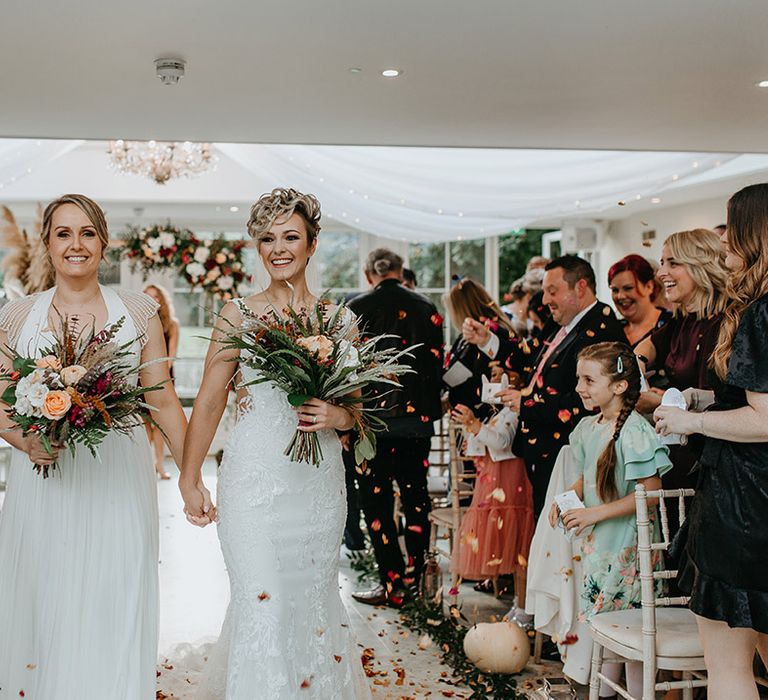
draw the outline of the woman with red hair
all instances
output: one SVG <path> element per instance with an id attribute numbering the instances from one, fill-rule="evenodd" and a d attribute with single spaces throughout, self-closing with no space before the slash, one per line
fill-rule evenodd
<path id="1" fill-rule="evenodd" d="M 608 272 L 608 280 L 614 305 L 623 318 L 624 329 L 628 344 L 634 349 L 637 345 L 650 336 L 653 331 L 666 323 L 671 316 L 670 312 L 655 305 L 659 288 L 656 280 L 654 268 L 649 261 L 637 254 L 630 254 L 612 265 Z"/>

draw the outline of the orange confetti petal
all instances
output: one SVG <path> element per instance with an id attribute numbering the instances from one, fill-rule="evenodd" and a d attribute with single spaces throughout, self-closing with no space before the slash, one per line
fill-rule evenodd
<path id="1" fill-rule="evenodd" d="M 371 528 L 374 532 L 378 532 L 381 528 L 382 526 L 380 520 L 376 519 L 371 524 Z"/>
<path id="2" fill-rule="evenodd" d="M 266 592 L 262 592 L 258 597 L 259 601 L 265 601 L 270 599 L 272 597 Z"/>

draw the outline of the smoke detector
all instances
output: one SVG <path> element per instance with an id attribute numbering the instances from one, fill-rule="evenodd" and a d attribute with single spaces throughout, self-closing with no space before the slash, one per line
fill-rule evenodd
<path id="1" fill-rule="evenodd" d="M 156 69 L 156 74 L 164 85 L 176 85 L 184 75 L 186 62 L 182 59 L 176 58 L 161 58 L 154 61 Z"/>

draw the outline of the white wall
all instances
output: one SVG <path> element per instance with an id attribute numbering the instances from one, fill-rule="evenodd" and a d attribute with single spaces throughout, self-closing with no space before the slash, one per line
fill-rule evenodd
<path id="1" fill-rule="evenodd" d="M 678 231 L 696 228 L 712 228 L 726 221 L 727 196 L 690 203 L 666 207 L 653 208 L 620 220 L 608 222 L 607 233 L 601 246 L 600 254 L 601 270 L 598 281 L 598 295 L 603 301 L 610 302 L 610 295 L 607 282 L 607 272 L 612 264 L 627 254 L 636 253 L 653 260 L 660 259 L 662 245 L 666 237 Z M 656 237 L 649 248 L 642 245 L 642 231 L 649 230 L 656 230 Z"/>

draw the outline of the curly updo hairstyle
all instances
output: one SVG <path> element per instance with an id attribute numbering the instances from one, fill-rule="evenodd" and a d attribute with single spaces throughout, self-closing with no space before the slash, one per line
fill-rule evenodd
<path id="1" fill-rule="evenodd" d="M 300 215 L 306 225 L 309 245 L 313 244 L 320 231 L 321 206 L 315 195 L 302 193 L 292 188 L 275 188 L 269 193 L 263 194 L 251 208 L 250 215 L 247 225 L 248 234 L 258 243 L 278 220 L 283 221 L 289 218 L 295 213 Z"/>

